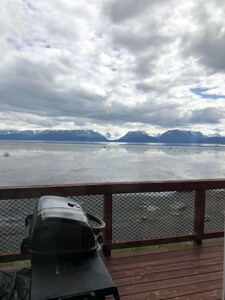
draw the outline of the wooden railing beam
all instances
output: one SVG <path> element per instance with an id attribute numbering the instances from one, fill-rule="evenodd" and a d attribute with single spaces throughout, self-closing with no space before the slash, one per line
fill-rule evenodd
<path id="1" fill-rule="evenodd" d="M 225 189 L 225 179 L 216 179 L 204 180 L 178 180 L 168 181 L 126 182 L 101 183 L 75 184 L 51 185 L 42 185 L 40 186 L 36 185 L 32 186 L 12 187 L 0 187 L 0 199 L 14 199 L 37 198 L 43 195 L 71 196 L 86 195 L 96 195 L 111 194 L 130 193 L 153 192 L 176 191 L 208 190 L 213 189 Z"/>

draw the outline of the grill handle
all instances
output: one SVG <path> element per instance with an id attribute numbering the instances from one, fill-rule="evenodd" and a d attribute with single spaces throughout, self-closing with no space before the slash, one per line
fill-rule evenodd
<path id="1" fill-rule="evenodd" d="M 101 219 L 96 216 L 95 216 L 91 214 L 87 213 L 87 218 L 88 216 L 89 220 L 94 222 L 97 224 L 92 225 L 95 235 L 98 235 L 105 227 L 105 222 Z"/>

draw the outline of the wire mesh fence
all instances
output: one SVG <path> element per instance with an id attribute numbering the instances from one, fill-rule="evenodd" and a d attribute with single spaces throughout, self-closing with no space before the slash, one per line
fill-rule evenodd
<path id="1" fill-rule="evenodd" d="M 225 190 L 223 189 L 221 190 L 210 190 L 206 191 L 205 218 L 205 232 L 207 233 L 211 232 L 222 231 L 224 230 L 225 200 Z"/>
<path id="2" fill-rule="evenodd" d="M 195 196 L 194 192 L 187 192 L 165 192 L 143 193 L 127 194 L 113 195 L 113 241 L 120 241 L 137 240 L 162 237 L 183 235 L 193 233 L 194 215 L 194 208 Z"/>
<path id="3" fill-rule="evenodd" d="M 12 200 L 1 200 L 0 203 L 0 253 L 7 254 L 16 253 L 20 252 L 20 247 L 22 240 L 26 237 L 27 231 L 25 224 L 25 219 L 27 215 L 32 214 L 37 199 L 16 199 Z"/>
<path id="4" fill-rule="evenodd" d="M 88 213 L 92 214 L 102 219 L 103 219 L 104 200 L 104 196 L 102 195 L 86 195 L 84 196 L 76 196 L 72 197 L 73 199 L 79 203 L 84 211 Z"/>
<path id="5" fill-rule="evenodd" d="M 130 193 L 118 194 L 113 194 L 112 224 L 113 242 L 129 241 L 179 236 L 192 234 L 194 230 L 195 208 L 195 191 L 186 191 L 178 192 L 175 191 L 171 192 Z M 37 199 L 33 198 L 28 199 L 0 200 L 0 255 L 7 254 L 19 253 L 22 240 L 27 236 L 27 229 L 25 225 L 25 220 L 26 216 L 33 213 L 34 207 Z M 225 189 L 218 190 L 206 190 L 205 221 L 205 233 L 220 231 L 224 231 L 225 193 Z M 96 216 L 104 219 L 104 195 L 85 195 L 81 196 L 68 197 L 77 201 L 85 211 Z"/>

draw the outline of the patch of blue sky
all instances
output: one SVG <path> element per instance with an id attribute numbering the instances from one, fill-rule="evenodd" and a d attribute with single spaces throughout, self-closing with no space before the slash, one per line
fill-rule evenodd
<path id="1" fill-rule="evenodd" d="M 192 93 L 193 93 L 202 97 L 202 98 L 209 99 L 215 99 L 224 98 L 225 100 L 225 95 L 212 94 L 206 93 L 212 88 L 194 88 L 190 89 Z"/>

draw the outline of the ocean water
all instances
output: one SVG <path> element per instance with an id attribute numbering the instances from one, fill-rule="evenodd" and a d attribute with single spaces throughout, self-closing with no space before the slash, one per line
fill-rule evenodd
<path id="1" fill-rule="evenodd" d="M 0 142 L 0 186 L 19 186 L 24 185 L 85 183 L 104 182 L 140 181 L 186 179 L 198 179 L 225 178 L 225 146 L 175 145 L 137 144 L 122 144 L 106 143 L 86 144 L 23 142 Z M 5 151 L 9 153 L 9 156 L 4 156 Z"/>

